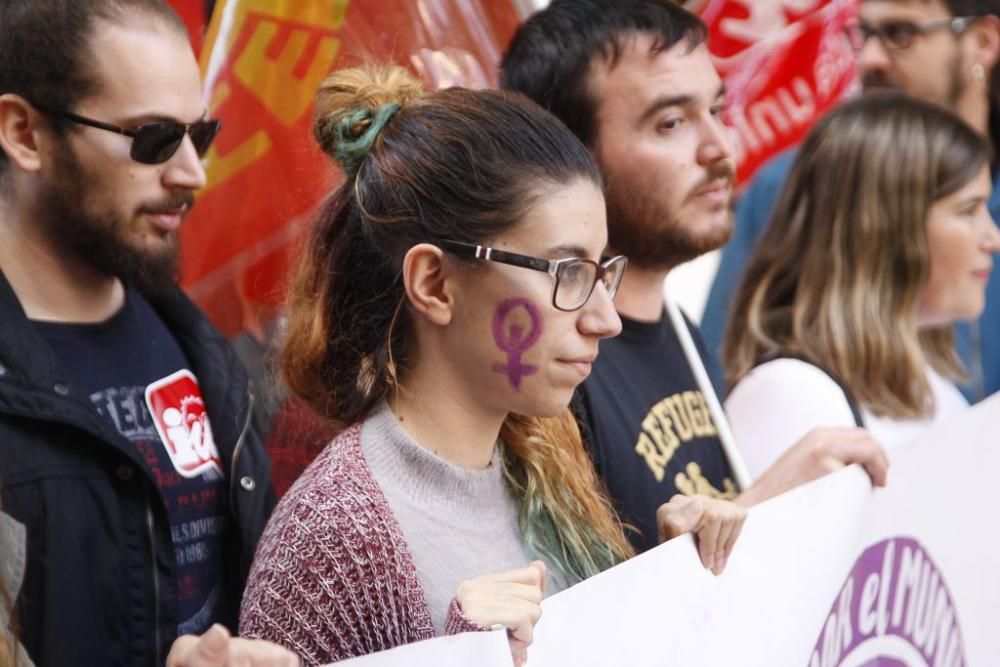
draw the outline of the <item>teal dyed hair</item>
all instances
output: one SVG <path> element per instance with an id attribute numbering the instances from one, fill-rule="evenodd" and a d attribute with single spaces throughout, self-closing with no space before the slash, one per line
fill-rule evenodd
<path id="1" fill-rule="evenodd" d="M 632 551 L 622 534 L 622 526 L 615 521 L 606 522 L 613 514 L 603 495 L 583 496 L 573 487 L 598 484 L 593 468 L 580 440 L 573 415 L 568 411 L 554 418 L 531 418 L 510 415 L 502 432 L 502 458 L 505 476 L 518 502 L 519 524 L 526 548 L 531 555 L 545 560 L 558 570 L 555 575 L 567 587 L 601 572 L 627 559 Z"/>
<path id="2" fill-rule="evenodd" d="M 334 156 L 348 174 L 353 174 L 368 154 L 385 126 L 401 107 L 398 103 L 387 103 L 374 110 L 367 108 L 358 108 L 341 118 L 333 129 L 336 145 Z M 361 132 L 357 134 L 357 127 L 367 124 Z"/>

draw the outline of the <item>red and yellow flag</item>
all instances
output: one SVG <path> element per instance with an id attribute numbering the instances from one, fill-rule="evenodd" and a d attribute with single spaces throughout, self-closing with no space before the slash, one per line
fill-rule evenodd
<path id="1" fill-rule="evenodd" d="M 216 5 L 200 56 L 210 114 L 222 119 L 223 129 L 206 159 L 208 183 L 182 230 L 183 286 L 228 337 L 244 330 L 262 338 L 262 327 L 273 319 L 282 298 L 286 270 L 320 200 L 335 184 L 338 176 L 331 162 L 316 149 L 310 133 L 313 97 L 321 81 L 335 68 L 366 62 L 394 62 L 408 66 L 432 88 L 461 84 L 482 87 L 495 85 L 498 58 L 520 19 L 509 0 L 439 0 L 430 4 L 413 0 L 222 0 Z"/>
<path id="2" fill-rule="evenodd" d="M 185 23 L 195 55 L 200 53 L 203 43 L 208 21 L 209 6 L 213 3 L 209 0 L 169 0 L 169 3 Z"/>

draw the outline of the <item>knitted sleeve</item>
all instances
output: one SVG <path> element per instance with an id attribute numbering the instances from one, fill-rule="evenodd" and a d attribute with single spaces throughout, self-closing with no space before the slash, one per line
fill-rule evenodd
<path id="1" fill-rule="evenodd" d="M 415 570 L 388 509 L 378 491 L 368 488 L 369 480 L 350 465 L 344 465 L 327 451 L 315 461 L 280 502 L 260 541 L 241 606 L 240 634 L 273 641 L 297 653 L 305 665 L 321 665 L 433 637 L 433 628 Z"/>
<path id="2" fill-rule="evenodd" d="M 488 631 L 490 628 L 482 626 L 469 619 L 462 611 L 456 599 L 453 599 L 449 607 L 445 625 L 445 634 L 450 635 L 471 632 Z"/>

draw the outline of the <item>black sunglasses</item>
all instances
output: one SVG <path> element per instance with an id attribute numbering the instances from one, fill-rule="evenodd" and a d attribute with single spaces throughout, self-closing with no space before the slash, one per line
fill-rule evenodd
<path id="1" fill-rule="evenodd" d="M 104 130 L 130 137 L 132 141 L 130 156 L 134 161 L 145 164 L 160 164 L 168 160 L 176 153 L 182 142 L 185 134 L 189 135 L 199 157 L 204 157 L 222 125 L 218 119 L 204 119 L 189 123 L 173 121 L 161 121 L 141 124 L 132 129 L 125 128 L 65 111 L 52 111 L 40 109 L 44 112 L 62 117 L 79 124 Z"/>

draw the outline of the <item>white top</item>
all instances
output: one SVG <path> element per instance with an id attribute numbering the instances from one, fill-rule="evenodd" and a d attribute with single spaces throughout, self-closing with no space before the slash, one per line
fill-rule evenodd
<path id="1" fill-rule="evenodd" d="M 856 424 L 841 387 L 819 368 L 801 360 L 783 358 L 761 364 L 739 381 L 725 401 L 725 408 L 731 425 L 752 477 L 756 480 L 787 450 L 812 429 L 818 427 L 852 427 Z M 874 415 L 863 406 L 859 406 L 864 424 L 874 439 L 888 449 L 912 439 L 931 426 L 968 407 L 967 401 L 953 384 L 928 367 L 926 371 L 934 398 L 935 411 L 932 417 L 902 420 Z"/>

